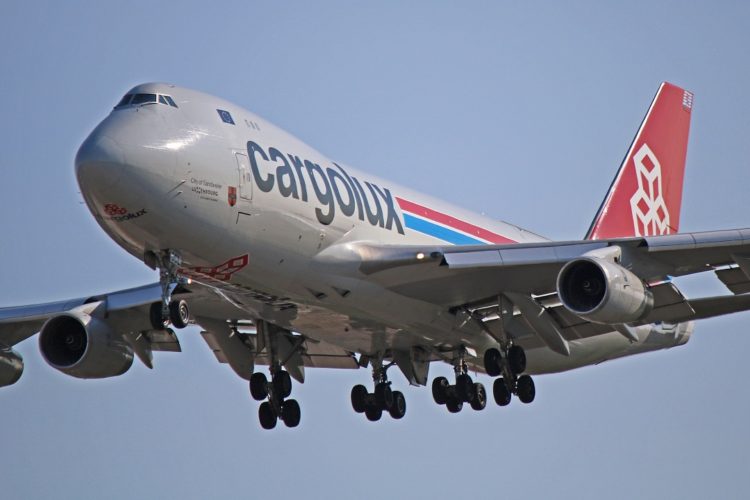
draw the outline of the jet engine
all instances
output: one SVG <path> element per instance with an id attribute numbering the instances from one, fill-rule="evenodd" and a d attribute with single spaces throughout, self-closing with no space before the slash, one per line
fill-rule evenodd
<path id="1" fill-rule="evenodd" d="M 16 352 L 13 349 L 0 345 L 0 387 L 8 386 L 17 382 L 20 378 L 23 372 L 24 364 L 21 356 Z"/>
<path id="2" fill-rule="evenodd" d="M 79 378 L 103 378 L 121 375 L 129 369 L 133 361 L 133 350 L 121 335 L 117 334 L 104 322 L 85 313 L 71 312 L 50 318 L 42 327 L 39 337 L 40 350 L 46 362 L 54 368 L 68 375 Z"/>
<path id="3" fill-rule="evenodd" d="M 653 309 L 653 296 L 640 278 L 616 263 L 598 258 L 584 257 L 568 262 L 561 270 L 557 279 L 557 292 L 562 303 L 569 311 L 591 322 L 607 324 L 631 323 L 644 317 Z"/>

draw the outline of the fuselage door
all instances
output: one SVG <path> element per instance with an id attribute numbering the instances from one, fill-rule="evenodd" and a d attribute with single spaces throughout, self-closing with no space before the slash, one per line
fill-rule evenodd
<path id="1" fill-rule="evenodd" d="M 250 169 L 248 156 L 246 154 L 237 152 L 235 156 L 238 168 L 239 180 L 239 195 L 241 199 L 248 201 L 252 200 L 252 178 Z"/>

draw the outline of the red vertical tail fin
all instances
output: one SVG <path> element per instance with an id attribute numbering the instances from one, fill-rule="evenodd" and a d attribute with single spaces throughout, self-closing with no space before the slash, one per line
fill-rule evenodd
<path id="1" fill-rule="evenodd" d="M 679 228 L 684 173 L 693 98 L 693 94 L 665 81 L 660 87 L 587 234 L 585 239 L 599 239 L 676 233 Z"/>

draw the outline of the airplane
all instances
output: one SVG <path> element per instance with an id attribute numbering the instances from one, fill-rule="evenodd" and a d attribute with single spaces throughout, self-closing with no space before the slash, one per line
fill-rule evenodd
<path id="1" fill-rule="evenodd" d="M 405 395 L 392 387 L 389 369 L 395 366 L 409 385 L 431 386 L 434 401 L 456 414 L 466 405 L 479 412 L 490 400 L 483 384 L 474 380 L 479 372 L 492 378 L 492 399 L 502 407 L 514 399 L 531 404 L 537 392 L 532 376 L 565 371 L 627 356 L 684 345 L 691 337 L 695 320 L 750 310 L 750 229 L 678 233 L 693 94 L 667 81 L 661 84 L 583 240 L 551 241 L 518 226 L 481 216 L 337 162 L 242 107 L 204 93 L 164 83 L 145 83 L 132 88 L 83 142 L 75 158 L 75 172 L 83 198 L 98 224 L 117 244 L 159 274 L 158 282 L 135 288 L 48 303 L 0 309 L 0 386 L 13 385 L 23 374 L 23 359 L 12 346 L 38 333 L 39 350 L 47 364 L 67 375 L 83 379 L 122 376 L 136 359 L 153 369 L 153 351 L 181 351 L 176 331 L 195 324 L 216 358 L 248 382 L 262 428 L 300 425 L 301 405 L 291 397 L 294 380 L 302 384 L 307 367 L 372 370 L 372 390 L 358 383 L 350 392 L 352 409 L 374 422 L 387 413 L 396 420 L 406 415 Z M 713 271 L 732 294 L 687 299 L 673 278 Z M 432 362 L 450 363 L 456 377 L 428 379 Z"/>

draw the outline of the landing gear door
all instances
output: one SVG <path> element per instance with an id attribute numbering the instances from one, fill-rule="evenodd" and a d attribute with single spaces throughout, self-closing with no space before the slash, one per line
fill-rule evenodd
<path id="1" fill-rule="evenodd" d="M 249 160 L 247 155 L 243 153 L 237 152 L 235 156 L 237 164 L 239 177 L 239 198 L 246 201 L 252 201 L 252 178 L 250 170 Z"/>

